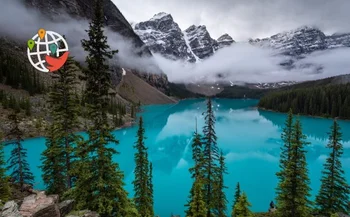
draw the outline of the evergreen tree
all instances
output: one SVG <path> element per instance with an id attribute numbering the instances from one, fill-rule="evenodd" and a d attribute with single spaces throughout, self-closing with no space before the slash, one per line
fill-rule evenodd
<path id="1" fill-rule="evenodd" d="M 212 106 L 211 98 L 208 98 L 207 103 L 207 110 L 205 116 L 205 125 L 203 128 L 203 132 L 204 136 L 203 141 L 204 148 L 203 157 L 203 162 L 205 181 L 204 179 L 205 187 L 205 192 L 204 196 L 207 208 L 207 217 L 211 217 L 212 213 L 212 210 L 215 206 L 215 202 L 213 198 L 213 186 L 215 181 L 215 173 L 218 167 L 217 162 L 219 158 L 219 154 L 218 147 L 216 141 L 217 139 L 214 127 L 215 123 L 215 118 Z"/>
<path id="2" fill-rule="evenodd" d="M 15 146 L 11 152 L 11 155 L 8 161 L 8 165 L 7 169 L 12 171 L 10 177 L 17 183 L 22 187 L 26 184 L 33 185 L 34 177 L 29 168 L 29 165 L 27 161 L 27 152 L 25 148 L 24 149 L 22 144 L 23 138 L 23 133 L 19 126 L 20 120 L 16 113 L 11 113 L 8 118 L 11 122 L 11 128 L 7 136 L 11 141 L 6 144 Z"/>
<path id="3" fill-rule="evenodd" d="M 281 138 L 283 142 L 283 146 L 281 148 L 280 158 L 279 163 L 280 171 L 276 173 L 276 175 L 279 181 L 279 183 L 276 189 L 276 194 L 278 195 L 282 190 L 283 192 L 282 186 L 285 179 L 285 176 L 286 168 L 290 158 L 291 150 L 293 135 L 293 114 L 292 109 L 290 109 L 287 116 L 285 123 L 285 125 L 282 131 Z"/>
<path id="4" fill-rule="evenodd" d="M 234 213 L 233 211 L 235 206 L 239 199 L 241 195 L 240 184 L 238 181 L 235 189 L 234 198 L 234 199 L 232 207 L 231 216 L 231 217 L 235 217 Z"/>
<path id="5" fill-rule="evenodd" d="M 302 132 L 301 121 L 297 119 L 293 127 L 292 139 L 292 143 L 290 148 L 289 159 L 286 166 L 285 171 L 283 171 L 284 176 L 283 181 L 279 185 L 279 191 L 277 197 L 278 206 L 277 212 L 278 216 L 289 217 L 310 217 L 310 207 L 311 203 L 308 198 L 310 195 L 310 186 L 309 188 L 310 181 L 308 177 L 308 172 L 306 159 L 305 152 L 306 154 L 305 147 L 308 143 L 305 141 L 306 137 Z"/>
<path id="6" fill-rule="evenodd" d="M 4 202 L 8 201 L 11 195 L 11 192 L 9 183 L 8 178 L 5 173 L 6 173 L 6 169 L 5 168 L 6 166 L 4 156 L 4 144 L 2 143 L 2 139 L 0 134 L 0 200 Z"/>
<path id="7" fill-rule="evenodd" d="M 350 188 L 346 181 L 344 173 L 340 159 L 343 153 L 343 145 L 341 144 L 342 136 L 339 125 L 334 119 L 334 121 L 329 134 L 329 142 L 327 146 L 331 151 L 329 156 L 326 160 L 324 166 L 323 175 L 321 179 L 321 187 L 319 193 L 316 198 L 316 204 L 319 209 L 320 214 L 329 216 L 333 213 L 341 212 L 347 214 L 350 212 L 348 204 L 350 191 Z"/>
<path id="8" fill-rule="evenodd" d="M 206 204 L 204 200 L 203 189 L 203 183 L 201 179 L 202 178 L 199 178 L 195 180 L 193 187 L 193 194 L 192 199 L 189 205 L 189 211 L 186 216 L 189 217 L 206 217 L 207 215 L 207 209 Z"/>
<path id="9" fill-rule="evenodd" d="M 185 206 L 189 207 L 186 211 L 186 216 L 191 216 L 195 215 L 192 213 L 193 207 L 191 207 L 191 203 L 193 205 L 196 188 L 199 188 L 199 185 L 201 185 L 203 191 L 203 180 L 204 176 L 203 171 L 203 152 L 202 147 L 201 136 L 197 131 L 197 127 L 196 125 L 196 130 L 193 137 L 192 146 L 192 158 L 194 162 L 194 166 L 189 169 L 189 171 L 194 181 L 191 188 L 188 202 Z M 204 196 L 203 192 L 201 194 L 201 200 L 204 200 L 203 196 Z M 196 124 L 197 126 L 197 121 Z"/>
<path id="10" fill-rule="evenodd" d="M 224 174 L 227 174 L 227 169 L 225 165 L 225 158 L 222 152 L 220 153 L 219 162 L 219 167 L 217 171 L 216 177 L 216 181 L 214 184 L 214 188 L 213 195 L 215 203 L 215 207 L 213 213 L 215 213 L 215 216 L 220 217 L 226 217 L 227 201 L 226 195 L 225 194 L 224 189 L 227 188 L 224 184 Z"/>
<path id="11" fill-rule="evenodd" d="M 86 84 L 85 97 L 87 108 L 87 116 L 91 123 L 87 131 L 89 137 L 87 141 L 78 145 L 78 153 L 81 158 L 78 164 L 76 186 L 73 193 L 77 202 L 77 208 L 89 209 L 97 211 L 102 216 L 127 216 L 130 211 L 131 204 L 127 197 L 127 193 L 124 189 L 124 176 L 117 163 L 112 161 L 113 155 L 117 153 L 116 149 L 109 144 L 118 144 L 118 140 L 112 135 L 112 129 L 108 123 L 109 90 L 111 86 L 110 72 L 107 60 L 112 58 L 114 51 L 110 51 L 109 45 L 107 43 L 107 38 L 104 34 L 103 29 L 104 22 L 103 7 L 103 1 L 95 1 L 94 15 L 88 31 L 89 40 L 82 40 L 82 45 L 84 49 L 88 54 L 86 60 L 87 68 L 84 72 L 84 79 Z"/>
<path id="12" fill-rule="evenodd" d="M 235 206 L 233 211 L 234 215 L 232 216 L 241 217 L 253 217 L 253 215 L 249 208 L 251 205 L 248 200 L 246 194 L 243 192 L 239 198 Z"/>
<path id="13" fill-rule="evenodd" d="M 149 169 L 148 184 L 149 196 L 148 196 L 150 200 L 150 216 L 154 217 L 154 205 L 153 188 L 153 165 L 154 164 L 150 163 Z"/>
<path id="14" fill-rule="evenodd" d="M 57 82 L 53 84 L 51 92 L 49 94 L 49 102 L 51 109 L 51 115 L 53 119 L 53 124 L 48 128 L 47 148 L 42 155 L 43 166 L 42 166 L 44 182 L 47 186 L 48 191 L 54 193 L 61 195 L 65 190 L 72 188 L 73 184 L 72 177 L 72 166 L 76 157 L 74 155 L 74 146 L 81 141 L 81 137 L 73 132 L 75 132 L 79 125 L 78 119 L 79 111 L 79 104 L 75 92 L 75 86 L 77 83 L 76 75 L 79 69 L 76 65 L 73 58 L 69 57 L 66 63 L 58 72 L 59 77 Z"/>
<path id="15" fill-rule="evenodd" d="M 134 172 L 135 176 L 135 180 L 133 182 L 135 195 L 134 196 L 135 205 L 141 216 L 147 217 L 151 216 L 151 198 L 149 194 L 149 163 L 147 157 L 147 149 L 144 143 L 144 139 L 145 139 L 144 135 L 145 131 L 143 127 L 143 120 L 141 116 L 139 119 L 139 128 L 137 134 L 137 140 L 134 147 L 137 150 L 135 154 L 135 168 Z"/>
<path id="16" fill-rule="evenodd" d="M 66 172 L 65 161 L 65 156 L 56 134 L 55 133 L 57 130 L 57 124 L 53 124 L 48 128 L 48 133 L 46 139 L 46 150 L 43 151 L 41 161 L 42 159 L 42 164 L 41 168 L 43 173 L 42 176 L 44 182 L 46 186 L 46 192 L 49 194 L 57 194 L 61 196 L 68 188 L 66 180 L 66 175 L 65 170 Z"/>

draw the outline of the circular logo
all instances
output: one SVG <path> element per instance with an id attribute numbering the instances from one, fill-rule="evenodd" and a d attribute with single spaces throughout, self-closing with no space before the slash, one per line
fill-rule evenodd
<path id="1" fill-rule="evenodd" d="M 52 31 L 47 31 L 44 29 L 40 29 L 37 34 L 32 37 L 32 39 L 28 40 L 27 45 L 28 46 L 27 51 L 27 55 L 30 62 L 33 66 L 36 69 L 43 72 L 52 72 L 57 70 L 61 68 L 67 60 L 69 54 L 68 49 L 68 45 L 64 37 L 57 33 Z"/>

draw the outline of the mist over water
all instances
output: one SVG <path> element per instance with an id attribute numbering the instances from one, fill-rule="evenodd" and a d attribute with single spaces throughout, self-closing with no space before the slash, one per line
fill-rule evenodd
<path id="1" fill-rule="evenodd" d="M 218 138 L 218 145 L 225 155 L 229 174 L 225 175 L 225 185 L 229 187 L 225 190 L 229 203 L 227 207 L 231 206 L 235 183 L 240 182 L 242 188 L 246 193 L 254 211 L 267 211 L 270 201 L 275 199 L 274 192 L 277 182 L 275 174 L 278 170 L 278 165 L 281 142 L 280 136 L 286 116 L 285 114 L 264 111 L 260 111 L 253 107 L 259 102 L 255 100 L 235 100 L 217 99 L 213 104 L 217 121 L 215 127 Z M 205 110 L 205 100 L 198 100 L 186 100 L 174 105 L 157 105 L 144 107 L 144 112 L 138 115 L 143 115 L 147 139 L 145 143 L 148 147 L 149 157 L 154 167 L 154 187 L 155 209 L 156 214 L 162 216 L 170 216 L 171 212 L 183 216 L 184 206 L 187 200 L 192 181 L 188 170 L 193 164 L 191 157 L 191 148 L 192 136 L 195 129 L 195 117 L 197 117 L 199 132 L 205 123 L 202 114 Z M 332 123 L 330 119 L 313 118 L 301 116 L 303 131 L 307 136 L 307 140 L 311 143 L 307 148 L 307 157 L 313 197 L 318 191 L 320 184 L 319 180 L 321 175 L 322 165 L 329 152 L 325 147 L 328 137 L 327 133 Z M 134 178 L 133 172 L 134 168 L 134 150 L 133 146 L 136 140 L 137 125 L 133 127 L 119 130 L 113 133 L 121 143 L 115 147 L 121 154 L 113 157 L 118 162 L 125 175 L 126 188 L 131 198 L 133 189 L 132 182 Z M 24 140 L 24 147 L 28 149 L 28 156 L 31 169 L 35 174 L 36 188 L 45 188 L 41 179 L 40 156 L 45 147 L 45 138 L 40 138 Z M 350 180 L 350 121 L 339 121 L 343 135 L 344 154 L 342 160 L 348 183 Z M 6 147 L 5 156 L 9 156 L 10 148 Z"/>

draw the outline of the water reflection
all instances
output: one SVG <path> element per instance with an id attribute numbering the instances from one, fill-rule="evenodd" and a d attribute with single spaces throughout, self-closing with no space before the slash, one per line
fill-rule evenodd
<path id="1" fill-rule="evenodd" d="M 246 191 L 255 211 L 266 211 L 269 203 L 275 197 L 274 192 L 277 182 L 275 174 L 278 169 L 278 164 L 281 142 L 280 135 L 286 116 L 285 114 L 257 110 L 255 106 L 259 102 L 255 100 L 231 100 L 221 99 L 213 101 L 213 107 L 217 121 L 215 127 L 218 138 L 218 145 L 224 152 L 229 173 L 224 179 L 228 187 L 226 191 L 227 199 L 231 201 L 236 182 L 241 182 L 241 187 Z M 206 108 L 205 100 L 186 100 L 174 105 L 148 106 L 144 107 L 142 115 L 144 119 L 147 139 L 144 143 L 148 146 L 149 156 L 154 166 L 154 193 L 156 214 L 163 216 L 169 216 L 171 212 L 182 215 L 191 184 L 190 174 L 187 169 L 192 166 L 191 151 L 190 147 L 193 133 L 195 129 L 195 119 L 197 119 L 198 130 L 201 131 L 204 124 L 204 118 L 202 114 Z M 311 142 L 307 156 L 313 195 L 317 192 L 319 185 L 320 172 L 328 151 L 325 147 L 327 140 L 327 133 L 332 123 L 331 120 L 306 117 L 301 117 L 304 132 L 308 137 L 308 141 Z M 114 156 L 114 160 L 118 162 L 125 175 L 126 190 L 132 192 L 133 171 L 135 166 L 134 159 L 134 145 L 136 137 L 137 126 L 116 131 L 114 135 L 120 142 L 116 149 L 122 154 Z M 28 150 L 29 162 L 32 170 L 35 174 L 37 188 L 44 188 L 41 178 L 40 163 L 40 156 L 45 147 L 45 138 L 25 140 L 24 145 Z M 350 180 L 350 122 L 340 121 L 342 129 L 345 149 L 343 163 L 348 180 Z M 10 151 L 7 147 L 5 153 L 7 158 Z"/>

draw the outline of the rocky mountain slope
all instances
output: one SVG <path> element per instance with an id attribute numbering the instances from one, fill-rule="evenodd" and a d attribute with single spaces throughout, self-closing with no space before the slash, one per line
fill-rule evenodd
<path id="1" fill-rule="evenodd" d="M 302 57 L 315 51 L 319 51 L 329 49 L 333 49 L 343 47 L 350 47 L 350 33 L 342 34 L 327 35 L 317 28 L 305 26 L 290 31 L 279 33 L 270 37 L 261 39 L 251 39 L 249 42 L 254 45 L 273 48 L 279 51 L 283 54 L 295 57 Z"/>
<path id="2" fill-rule="evenodd" d="M 67 13 L 71 16 L 78 19 L 86 19 L 91 20 L 93 13 L 93 0 L 59 0 L 61 1 L 53 0 L 24 0 L 27 6 L 35 8 L 40 10 L 40 12 L 44 14 L 50 18 L 54 20 L 56 16 L 63 13 Z M 132 41 L 135 48 L 134 51 L 140 56 L 150 56 L 152 55 L 149 49 L 134 31 L 130 24 L 116 6 L 111 0 L 105 0 L 104 3 L 105 26 L 109 27 L 110 29 L 119 34 Z M 157 87 L 160 90 L 165 92 L 167 88 L 168 83 L 167 78 L 165 74 L 151 74 L 140 72 L 139 71 L 138 75 L 153 86 Z M 121 80 L 121 69 L 117 67 L 113 67 L 114 69 L 114 77 L 117 82 Z"/>
<path id="3" fill-rule="evenodd" d="M 162 12 L 155 15 L 148 21 L 138 23 L 134 25 L 134 30 L 140 37 L 144 43 L 148 46 L 152 53 L 156 53 L 173 60 L 184 60 L 190 62 L 196 62 L 209 57 L 215 53 L 215 51 L 224 47 L 231 45 L 235 41 L 226 33 L 217 40 L 212 38 L 204 25 L 197 26 L 193 25 L 182 31 L 171 15 L 163 12 Z"/>

